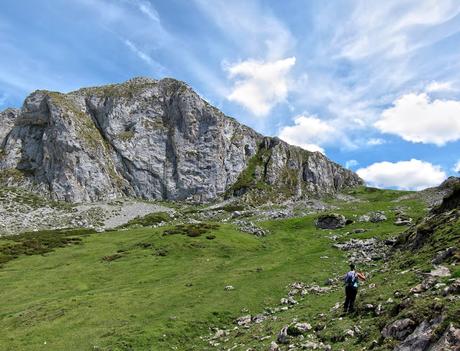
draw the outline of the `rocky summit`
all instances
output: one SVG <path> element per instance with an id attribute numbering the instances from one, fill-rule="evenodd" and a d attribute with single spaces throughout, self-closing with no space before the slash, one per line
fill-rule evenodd
<path id="1" fill-rule="evenodd" d="M 53 199 L 74 202 L 98 201 L 124 197 L 151 199 L 186 200 L 204 202 L 221 197 L 242 196 L 258 199 L 275 194 L 277 198 L 299 198 L 315 195 L 332 194 L 345 188 L 362 184 L 362 180 L 354 173 L 329 160 L 321 153 L 308 151 L 288 144 L 277 138 L 265 137 L 224 114 L 201 98 L 185 83 L 170 78 L 159 80 L 144 78 L 134 78 L 124 83 L 83 89 L 65 94 L 57 92 L 38 90 L 27 97 L 21 109 L 8 109 L 0 113 L 0 182 L 7 186 L 17 186 L 46 195 Z"/>

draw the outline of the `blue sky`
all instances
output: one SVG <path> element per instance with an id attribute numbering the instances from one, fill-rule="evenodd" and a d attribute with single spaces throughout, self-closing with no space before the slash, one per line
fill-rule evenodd
<path id="1" fill-rule="evenodd" d="M 455 0 L 411 1 L 337 1 L 187 0 L 43 0 L 39 1 L 5 0 L 0 5 L 0 109 L 21 106 L 23 99 L 36 88 L 70 92 L 81 87 L 121 82 L 135 76 L 172 77 L 185 81 L 202 96 L 229 115 L 265 134 L 275 136 L 308 149 L 322 151 L 330 158 L 357 171 L 370 185 L 407 189 L 418 189 L 436 184 L 449 175 L 458 175 L 460 168 L 460 2 Z"/>

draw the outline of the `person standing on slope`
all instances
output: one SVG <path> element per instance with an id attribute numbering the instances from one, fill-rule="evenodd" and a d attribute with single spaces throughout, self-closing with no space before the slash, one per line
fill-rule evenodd
<path id="1" fill-rule="evenodd" d="M 358 290 L 359 284 L 359 280 L 366 280 L 366 279 L 363 273 L 357 272 L 355 270 L 355 266 L 352 262 L 350 265 L 350 271 L 346 274 L 344 278 L 345 286 L 345 292 L 346 296 L 344 306 L 344 313 L 350 313 L 354 311 L 354 304 Z"/>

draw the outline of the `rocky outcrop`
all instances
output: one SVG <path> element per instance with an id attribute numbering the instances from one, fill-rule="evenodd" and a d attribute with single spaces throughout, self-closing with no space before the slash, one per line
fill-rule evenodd
<path id="1" fill-rule="evenodd" d="M 460 218 L 460 178 L 451 177 L 441 184 L 440 188 L 445 195 L 441 202 L 431 209 L 427 216 L 422 219 L 415 225 L 406 230 L 398 239 L 398 246 L 405 249 L 419 250 L 431 241 L 435 232 L 456 221 Z M 457 247 L 446 248 L 446 257 L 442 257 L 435 259 L 442 261 L 451 257 L 458 251 Z"/>
<path id="2" fill-rule="evenodd" d="M 14 125 L 15 121 L 18 116 L 21 110 L 8 108 L 2 112 L 0 112 L 0 148 L 2 148 L 3 142 L 11 131 Z"/>
<path id="3" fill-rule="evenodd" d="M 1 138 L 0 179 L 3 184 L 23 187 L 46 194 L 55 199 L 78 202 L 102 200 L 125 196 L 156 199 L 207 201 L 220 196 L 242 195 L 254 189 L 270 191 L 283 197 L 329 194 L 334 193 L 345 187 L 362 184 L 362 180 L 355 174 L 330 161 L 323 154 L 310 152 L 290 145 L 276 138 L 266 138 L 222 113 L 202 99 L 185 83 L 172 79 L 155 80 L 144 78 L 136 78 L 121 84 L 82 89 L 66 94 L 39 90 L 27 97 L 21 110 L 5 110 L 0 116 L 2 120 Z"/>

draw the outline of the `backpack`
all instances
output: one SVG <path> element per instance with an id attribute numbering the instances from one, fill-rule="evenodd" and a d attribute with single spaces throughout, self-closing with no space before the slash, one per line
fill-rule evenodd
<path id="1" fill-rule="evenodd" d="M 358 279 L 356 272 L 351 271 L 347 273 L 347 274 L 345 282 L 346 286 L 349 287 L 358 288 L 359 284 Z"/>

